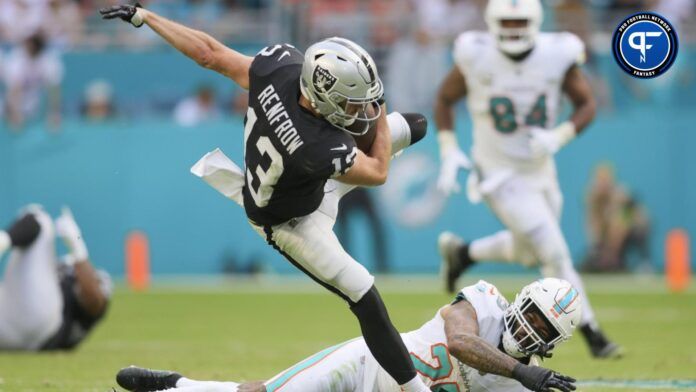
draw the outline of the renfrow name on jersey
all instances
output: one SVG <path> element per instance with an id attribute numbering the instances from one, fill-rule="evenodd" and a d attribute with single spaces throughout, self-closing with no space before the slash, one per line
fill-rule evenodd
<path id="1" fill-rule="evenodd" d="M 299 135 L 292 121 L 289 117 L 285 108 L 273 85 L 269 84 L 258 96 L 259 103 L 270 125 L 279 124 L 275 127 L 274 132 L 280 142 L 286 149 L 289 155 L 292 155 L 304 142 Z"/>

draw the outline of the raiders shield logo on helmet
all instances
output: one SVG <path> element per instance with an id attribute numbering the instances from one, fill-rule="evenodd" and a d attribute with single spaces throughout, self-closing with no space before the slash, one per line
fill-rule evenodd
<path id="1" fill-rule="evenodd" d="M 326 92 L 330 91 L 333 87 L 337 80 L 337 78 L 333 75 L 326 69 L 318 65 L 315 67 L 312 79 L 314 86 L 317 91 Z"/>

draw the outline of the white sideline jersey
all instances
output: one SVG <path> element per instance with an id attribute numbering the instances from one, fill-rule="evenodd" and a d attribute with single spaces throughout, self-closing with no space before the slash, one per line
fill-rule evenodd
<path id="1" fill-rule="evenodd" d="M 556 175 L 552 157 L 533 159 L 530 154 L 529 139 L 531 127 L 552 128 L 556 123 L 556 118 L 561 105 L 562 85 L 567 71 L 574 65 L 583 63 L 585 55 L 584 45 L 578 37 L 570 33 L 539 33 L 533 51 L 522 61 L 514 61 L 503 54 L 498 48 L 494 36 L 487 32 L 463 32 L 456 40 L 454 46 L 454 60 L 457 67 L 464 76 L 468 88 L 467 105 L 473 121 L 473 141 L 472 156 L 478 167 L 486 174 L 499 170 L 512 170 L 523 173 L 544 171 Z"/>
<path id="2" fill-rule="evenodd" d="M 418 374 L 434 392 L 522 392 L 527 391 L 517 380 L 491 374 L 483 374 L 477 370 L 461 363 L 453 356 L 449 354 L 443 320 L 439 309 L 434 318 L 416 330 L 401 335 L 410 353 Z M 503 316 L 509 302 L 500 294 L 495 286 L 481 279 L 477 284 L 463 288 L 459 294 L 473 306 L 476 312 L 479 328 L 479 336 L 494 347 L 500 345 L 503 328 Z M 398 385 L 383 369 L 379 368 L 374 391 L 399 391 Z M 371 365 L 376 366 L 376 360 L 370 356 Z"/>

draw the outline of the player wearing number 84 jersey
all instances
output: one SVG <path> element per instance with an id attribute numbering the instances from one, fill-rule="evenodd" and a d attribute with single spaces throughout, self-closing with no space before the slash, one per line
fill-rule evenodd
<path id="1" fill-rule="evenodd" d="M 475 262 L 494 261 L 516 262 L 529 266 L 538 264 L 543 276 L 566 279 L 574 285 L 583 298 L 583 317 L 581 329 L 595 357 L 614 357 L 620 353 L 619 347 L 606 339 L 600 330 L 580 278 L 573 265 L 569 250 L 559 224 L 562 200 L 556 176 L 554 154 L 588 125 L 595 115 L 595 104 L 590 87 L 580 67 L 584 60 L 584 45 L 574 34 L 538 32 L 543 18 L 540 0 L 490 0 L 485 11 L 489 32 L 465 32 L 455 41 L 454 54 L 455 65 L 439 89 L 435 110 L 442 165 L 438 183 L 438 188 L 448 194 L 458 189 L 457 172 L 460 166 L 471 170 L 467 186 L 469 197 L 473 202 L 483 199 L 507 229 L 467 244 L 450 232 L 441 233 L 439 244 L 447 287 L 451 291 L 457 277 Z M 473 123 L 473 164 L 460 149 L 455 138 L 453 104 L 465 95 Z M 568 97 L 574 109 L 568 120 L 557 122 L 562 95 Z"/>

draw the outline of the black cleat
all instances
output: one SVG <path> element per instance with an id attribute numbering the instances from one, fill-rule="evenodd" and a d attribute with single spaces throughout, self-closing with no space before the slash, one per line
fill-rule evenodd
<path id="1" fill-rule="evenodd" d="M 31 245 L 38 236 L 39 236 L 41 228 L 34 214 L 29 212 L 24 215 L 13 223 L 11 227 L 6 230 L 10 238 L 12 246 L 24 249 Z"/>
<path id="2" fill-rule="evenodd" d="M 407 121 L 411 132 L 411 136 L 410 145 L 415 144 L 424 138 L 427 132 L 427 120 L 425 116 L 421 114 L 417 113 L 402 113 L 403 118 Z"/>
<path id="3" fill-rule="evenodd" d="M 622 347 L 608 340 L 604 335 L 601 330 L 592 328 L 591 325 L 581 325 L 580 330 L 587 343 L 594 358 L 601 359 L 617 359 L 623 357 L 623 351 Z"/>
<path id="4" fill-rule="evenodd" d="M 442 232 L 438 238 L 438 247 L 441 258 L 441 275 L 444 280 L 446 289 L 448 293 L 455 293 L 455 285 L 457 278 L 471 266 L 475 263 L 468 255 L 468 244 L 464 243 L 462 239 L 450 232 Z"/>
<path id="5" fill-rule="evenodd" d="M 132 366 L 122 369 L 117 373 L 116 378 L 117 383 L 123 388 L 132 392 L 144 392 L 157 391 L 176 388 L 176 383 L 182 376 L 176 372 L 168 371 L 155 370 Z"/>

